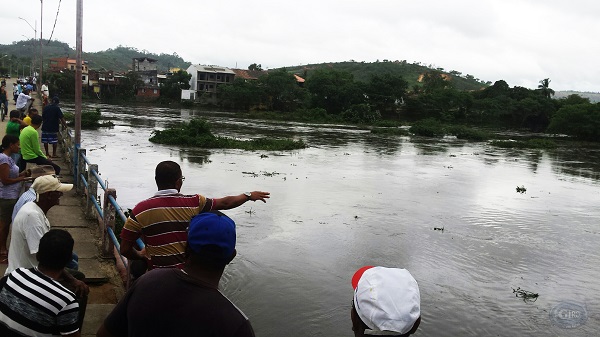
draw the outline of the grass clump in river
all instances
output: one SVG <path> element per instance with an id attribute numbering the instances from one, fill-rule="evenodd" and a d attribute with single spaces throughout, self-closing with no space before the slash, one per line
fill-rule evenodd
<path id="1" fill-rule="evenodd" d="M 383 128 L 377 127 L 371 129 L 370 132 L 374 134 L 395 135 L 407 135 L 409 134 L 408 130 L 399 128 Z"/>
<path id="2" fill-rule="evenodd" d="M 302 140 L 261 138 L 246 141 L 230 138 L 212 135 L 210 123 L 203 119 L 193 119 L 188 122 L 183 122 L 164 130 L 154 130 L 152 135 L 150 141 L 156 143 L 170 145 L 184 145 L 205 148 L 221 148 L 251 150 L 274 150 L 272 151 L 301 149 L 307 146 Z"/>
<path id="3" fill-rule="evenodd" d="M 102 118 L 100 108 L 96 108 L 95 110 L 82 110 L 81 117 L 81 127 L 85 129 L 86 128 L 109 127 L 115 126 L 113 122 L 105 122 L 101 123 L 100 121 Z M 63 114 L 68 126 L 73 126 L 75 122 L 75 114 L 68 112 Z"/>
<path id="4" fill-rule="evenodd" d="M 533 139 L 515 141 L 513 140 L 495 140 L 491 142 L 491 145 L 503 148 L 533 149 L 553 149 L 557 147 L 557 143 L 550 139 L 540 138 L 531 138 Z"/>
<path id="5" fill-rule="evenodd" d="M 410 132 L 416 135 L 428 137 L 442 137 L 446 135 L 452 135 L 460 139 L 479 141 L 483 141 L 490 138 L 490 135 L 486 132 L 482 131 L 462 125 L 448 125 L 431 118 L 415 122 L 410 128 Z"/>

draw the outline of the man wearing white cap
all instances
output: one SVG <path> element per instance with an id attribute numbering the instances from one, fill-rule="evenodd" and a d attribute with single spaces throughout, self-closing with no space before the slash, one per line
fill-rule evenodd
<path id="1" fill-rule="evenodd" d="M 354 289 L 354 294 L 351 311 L 352 329 L 356 337 L 368 335 L 407 336 L 416 332 L 421 321 L 420 306 L 420 294 L 417 282 L 407 270 L 398 268 L 391 268 L 366 266 L 359 269 L 352 278 L 352 285 Z"/>
<path id="2" fill-rule="evenodd" d="M 62 184 L 59 179 L 51 175 L 47 175 L 36 178 L 32 186 L 36 193 L 36 201 L 27 203 L 20 209 L 13 222 L 9 253 L 8 258 L 8 265 L 5 275 L 18 268 L 29 268 L 36 267 L 38 263 L 36 257 L 41 237 L 50 230 L 50 224 L 46 216 L 47 212 L 54 206 L 59 204 L 59 200 L 63 193 L 72 189 L 73 184 Z"/>

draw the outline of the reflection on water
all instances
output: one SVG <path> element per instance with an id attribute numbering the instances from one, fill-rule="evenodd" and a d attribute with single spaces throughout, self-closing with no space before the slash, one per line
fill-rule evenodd
<path id="1" fill-rule="evenodd" d="M 350 277 L 358 267 L 370 264 L 408 268 L 420 284 L 423 321 L 416 336 L 564 336 L 594 336 L 600 329 L 600 269 L 599 151 L 594 150 L 558 151 L 497 149 L 484 143 L 473 143 L 450 138 L 438 141 L 416 137 L 373 135 L 367 131 L 340 126 L 321 127 L 297 123 L 264 122 L 236 119 L 228 113 L 97 105 L 117 125 L 112 129 L 84 130 L 82 147 L 97 150 L 87 153 L 116 191 L 122 207 L 130 207 L 155 192 L 154 167 L 162 159 L 180 162 L 186 179 L 182 192 L 216 197 L 260 189 L 273 193 L 267 204 L 251 203 L 227 212 L 238 224 L 238 255 L 226 271 L 220 288 L 249 316 L 258 336 L 350 336 L 349 302 L 352 296 Z M 197 115 L 211 120 L 215 134 L 245 139 L 265 136 L 302 138 L 310 148 L 287 152 L 270 151 L 208 150 L 152 144 L 147 141 L 153 128 L 161 128 L 171 122 L 185 120 Z M 554 325 L 548 314 L 562 302 L 576 303 L 586 308 L 589 318 L 585 325 L 568 331 Z M 536 303 L 526 303 L 514 296 L 512 289 L 517 287 L 540 294 Z M 526 194 L 516 193 L 515 186 L 526 186 Z M 444 227 L 444 231 L 434 231 L 433 227 Z"/>

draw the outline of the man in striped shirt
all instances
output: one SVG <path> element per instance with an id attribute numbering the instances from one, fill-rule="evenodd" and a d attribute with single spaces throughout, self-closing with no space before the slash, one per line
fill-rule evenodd
<path id="1" fill-rule="evenodd" d="M 163 161 L 157 165 L 155 172 L 155 179 L 158 189 L 154 196 L 139 203 L 134 207 L 121 232 L 121 254 L 131 260 L 145 260 L 149 257 L 149 268 L 183 268 L 185 260 L 184 254 L 186 245 L 188 225 L 192 217 L 200 213 L 215 210 L 223 210 L 235 208 L 250 200 L 254 201 L 259 200 L 266 202 L 270 193 L 260 191 L 246 192 L 240 195 L 217 198 L 207 198 L 199 194 L 191 195 L 184 195 L 180 193 L 184 178 L 180 166 L 172 161 Z M 141 236 L 146 245 L 144 250 L 139 251 L 134 248 L 135 242 Z"/>
<path id="2" fill-rule="evenodd" d="M 38 266 L 33 268 L 18 268 L 0 280 L 0 336 L 6 337 L 19 336 L 53 336 L 58 335 L 80 337 L 80 330 L 78 322 L 79 306 L 74 294 L 57 281 L 63 276 L 65 266 L 71 259 L 74 241 L 70 234 L 63 230 L 53 229 L 46 233 L 40 240 L 37 254 Z"/>

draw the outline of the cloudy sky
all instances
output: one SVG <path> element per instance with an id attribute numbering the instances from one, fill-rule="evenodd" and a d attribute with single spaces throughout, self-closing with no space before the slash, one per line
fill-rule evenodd
<path id="1" fill-rule="evenodd" d="M 151 0 L 141 1 L 119 0 L 86 0 L 83 7 L 83 50 L 87 52 L 101 51 L 121 45 L 157 53 L 178 54 L 185 60 L 193 63 L 245 68 L 253 62 L 268 68 L 315 63 L 347 61 L 405 60 L 470 74 L 484 81 L 504 80 L 511 86 L 537 87 L 539 80 L 550 77 L 552 89 L 600 92 L 600 19 L 600 0 L 424 0 L 416 1 L 394 0 L 306 0 L 302 1 L 246 0 L 197 1 L 193 0 Z M 43 19 L 40 14 L 40 0 L 20 0 L 19 5 L 1 6 L 0 20 L 4 28 L 0 32 L 0 44 L 7 44 L 33 37 L 34 32 L 21 17 L 40 30 L 40 20 L 43 20 L 43 37 L 48 38 L 52 31 L 59 3 L 60 9 L 52 38 L 65 42 L 75 48 L 76 0 L 43 0 Z"/>

